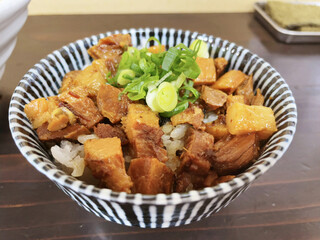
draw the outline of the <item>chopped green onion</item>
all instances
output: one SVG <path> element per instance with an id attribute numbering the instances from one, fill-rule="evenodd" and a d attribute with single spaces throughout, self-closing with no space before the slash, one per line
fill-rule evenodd
<path id="1" fill-rule="evenodd" d="M 179 54 L 179 49 L 173 47 L 168 50 L 166 55 L 163 60 L 162 65 L 162 69 L 166 70 L 164 71 L 169 71 L 169 70 L 178 56 Z"/>
<path id="2" fill-rule="evenodd" d="M 198 39 L 196 40 L 195 40 L 191 43 L 190 48 L 191 49 L 196 51 L 197 52 L 197 56 L 200 57 L 205 58 L 209 58 L 209 54 L 207 44 L 203 41 L 199 39 Z"/>
<path id="3" fill-rule="evenodd" d="M 157 53 L 150 53 L 146 47 L 140 50 L 133 47 L 128 47 L 127 51 L 123 53 L 122 58 L 118 66 L 118 70 L 115 76 L 107 76 L 108 83 L 116 87 L 123 87 L 124 89 L 119 96 L 126 94 L 131 101 L 145 100 L 148 106 L 154 111 L 161 113 L 162 116 L 172 116 L 182 111 L 188 107 L 190 102 L 192 103 L 198 99 L 199 95 L 198 91 L 193 88 L 193 81 L 188 79 L 196 79 L 200 73 L 200 69 L 196 61 L 197 53 L 200 48 L 200 41 L 195 46 L 194 50 L 189 48 L 181 43 L 165 52 Z M 147 42 L 154 41 L 161 45 L 159 39 L 152 37 Z"/>
<path id="4" fill-rule="evenodd" d="M 179 102 L 175 108 L 171 111 L 170 112 L 166 112 L 160 113 L 160 116 L 165 117 L 171 117 L 183 111 L 188 108 L 189 104 L 188 100 L 184 100 L 184 101 Z"/>
<path id="5" fill-rule="evenodd" d="M 161 43 L 158 39 L 154 37 L 150 37 L 147 41 L 145 47 L 146 49 L 148 44 L 148 43 L 152 41 L 154 41 L 158 43 L 159 47 L 161 47 Z"/>
<path id="6" fill-rule="evenodd" d="M 160 112 L 164 112 L 162 108 L 160 108 L 160 107 L 157 103 L 156 98 L 158 91 L 158 89 L 156 88 L 151 89 L 153 90 L 149 90 L 146 96 L 146 102 L 148 106 L 152 109 L 152 111 Z"/>
<path id="7" fill-rule="evenodd" d="M 193 94 L 193 97 L 191 98 L 188 96 L 189 97 L 190 101 L 191 102 L 193 103 L 199 98 L 200 94 L 196 89 L 190 86 L 187 85 L 182 87 L 179 89 L 183 89 L 187 90 Z M 187 94 L 189 95 L 191 93 Z"/>
<path id="8" fill-rule="evenodd" d="M 158 90 L 156 97 L 156 102 L 159 107 L 164 111 L 168 112 L 173 110 L 176 106 L 178 102 L 178 97 L 176 89 L 171 83 L 167 82 L 164 82 L 159 85 Z"/>
<path id="9" fill-rule="evenodd" d="M 118 77 L 117 82 L 119 85 L 123 86 L 127 84 L 133 80 L 135 76 L 135 75 L 134 71 L 133 71 L 129 69 L 124 69 L 126 70 L 121 70 L 121 71 Z"/>
<path id="10" fill-rule="evenodd" d="M 186 75 L 185 77 L 184 73 L 181 73 L 177 79 L 178 80 L 173 81 L 172 84 L 178 89 L 180 88 L 185 81 L 186 79 Z"/>

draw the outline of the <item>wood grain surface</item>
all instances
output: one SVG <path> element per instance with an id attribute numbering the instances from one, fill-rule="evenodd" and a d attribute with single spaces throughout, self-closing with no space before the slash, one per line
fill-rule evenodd
<path id="1" fill-rule="evenodd" d="M 320 66 L 320 45 L 287 45 L 276 41 L 266 31 L 249 13 L 235 14 L 134 15 L 29 16 L 21 32 L 15 49 L 9 61 L 3 78 L 0 82 L 0 216 L 0 239 L 8 240 L 15 239 L 151 239 L 199 239 L 203 240 L 214 239 L 320 239 Z M 65 44 L 90 35 L 112 30 L 135 27 L 156 27 L 180 28 L 215 35 L 243 46 L 262 57 L 277 69 L 291 87 L 298 106 L 298 123 L 296 135 L 290 147 L 282 159 L 225 209 L 202 221 L 181 227 L 166 229 L 141 229 L 134 227 L 127 227 L 105 221 L 86 211 L 64 194 L 49 180 L 37 171 L 21 156 L 12 139 L 8 126 L 7 113 L 10 97 L 16 85 L 29 68 L 49 53 Z"/>

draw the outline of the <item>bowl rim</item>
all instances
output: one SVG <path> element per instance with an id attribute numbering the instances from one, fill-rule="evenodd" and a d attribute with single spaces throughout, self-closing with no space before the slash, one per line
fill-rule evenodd
<path id="1" fill-rule="evenodd" d="M 130 194 L 123 192 L 116 192 L 106 188 L 99 188 L 93 185 L 88 184 L 65 173 L 54 165 L 47 156 L 28 152 L 29 148 L 25 148 L 19 139 L 19 133 L 15 129 L 14 118 L 17 114 L 13 107 L 14 105 L 13 101 L 18 88 L 24 88 L 23 79 L 28 74 L 35 70 L 36 64 L 30 69 L 19 82 L 12 95 L 9 107 L 9 127 L 15 143 L 22 154 L 37 170 L 46 176 L 56 184 L 67 188 L 79 193 L 99 199 L 109 201 L 124 203 L 130 203 L 138 205 L 144 204 L 163 205 L 171 204 L 172 205 L 195 202 L 211 198 L 215 198 L 227 194 L 241 188 L 247 188 L 256 179 L 269 169 L 281 158 L 288 148 L 292 140 L 296 130 L 297 118 L 297 107 L 292 93 L 289 87 L 285 81 L 275 69 L 267 62 L 262 58 L 245 48 L 236 44 L 212 35 L 201 34 L 187 30 L 155 27 L 147 28 L 133 28 L 120 30 L 116 30 L 111 32 L 101 33 L 80 39 L 66 45 L 42 58 L 37 64 L 43 60 L 50 59 L 50 55 L 57 51 L 60 52 L 78 42 L 96 42 L 101 38 L 113 34 L 122 33 L 159 31 L 166 32 L 173 31 L 191 35 L 191 39 L 200 38 L 213 45 L 214 41 L 221 41 L 225 44 L 231 44 L 238 49 L 246 50 L 251 57 L 255 58 L 273 70 L 279 78 L 277 80 L 282 80 L 284 86 L 288 88 L 287 92 L 292 99 L 291 106 L 293 115 L 290 119 L 292 123 L 290 130 L 290 134 L 287 134 L 285 143 L 280 149 L 272 150 L 268 156 L 264 156 L 266 152 L 262 151 L 259 157 L 254 164 L 231 180 L 212 187 L 208 187 L 198 190 L 193 190 L 183 193 L 176 193 L 166 194 L 160 193 L 155 195 L 139 194 Z M 271 136 L 267 144 L 274 138 Z M 273 153 L 277 150 L 277 154 Z"/>

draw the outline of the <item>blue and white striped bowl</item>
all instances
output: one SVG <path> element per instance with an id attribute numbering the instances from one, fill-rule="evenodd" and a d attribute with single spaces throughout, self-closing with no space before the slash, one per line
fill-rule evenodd
<path id="1" fill-rule="evenodd" d="M 295 101 L 287 84 L 277 71 L 268 63 L 248 50 L 222 39 L 194 32 L 163 28 L 132 29 L 105 33 L 79 40 L 51 53 L 28 71 L 14 91 L 9 108 L 9 120 L 12 136 L 17 146 L 26 159 L 39 171 L 48 177 L 63 191 L 85 209 L 106 220 L 129 226 L 138 226 L 144 228 L 165 228 L 187 224 L 207 217 L 225 207 L 242 192 L 247 189 L 254 180 L 265 172 L 279 160 L 290 145 L 296 128 L 297 118 L 297 113 Z M 41 97 L 46 97 L 57 94 L 63 77 L 69 71 L 82 69 L 92 61 L 86 50 L 93 45 L 97 44 L 98 40 L 114 33 L 131 33 L 133 46 L 138 46 L 144 43 L 150 36 L 154 36 L 160 40 L 162 44 L 170 47 L 182 42 L 188 46 L 195 38 L 200 38 L 208 43 L 211 57 L 225 57 L 229 62 L 228 69 L 238 69 L 248 74 L 253 74 L 255 88 L 260 88 L 266 99 L 265 105 L 272 108 L 275 114 L 278 130 L 268 141 L 259 159 L 249 168 L 231 181 L 196 191 L 191 191 L 187 193 L 175 193 L 167 195 L 163 194 L 151 195 L 121 193 L 95 187 L 68 175 L 52 163 L 52 159 L 40 141 L 24 113 L 24 106 L 32 100 Z"/>

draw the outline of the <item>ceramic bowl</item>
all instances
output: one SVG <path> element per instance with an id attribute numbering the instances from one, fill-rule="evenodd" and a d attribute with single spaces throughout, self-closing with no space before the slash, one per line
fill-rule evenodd
<path id="1" fill-rule="evenodd" d="M 0 80 L 5 70 L 5 64 L 12 52 L 15 46 L 17 38 L 17 35 L 27 19 L 28 13 L 27 7 L 30 0 L 0 0 L 0 37 L 1 35 L 0 42 Z"/>
<path id="2" fill-rule="evenodd" d="M 26 159 L 39 171 L 48 177 L 64 192 L 85 209 L 106 220 L 129 226 L 138 226 L 144 228 L 164 228 L 188 224 L 205 218 L 225 207 L 240 194 L 256 179 L 263 174 L 279 160 L 290 145 L 296 128 L 297 114 L 295 101 L 287 84 L 275 69 L 261 58 L 242 47 L 222 39 L 194 32 L 162 28 L 145 28 L 108 32 L 76 41 L 57 50 L 42 59 L 30 69 L 22 79 L 12 95 L 9 111 L 9 119 L 12 136 L 17 146 Z M 100 38 L 119 32 L 131 34 L 133 46 L 140 45 L 151 36 L 155 36 L 167 47 L 173 46 L 181 42 L 188 46 L 194 39 L 200 38 L 208 43 L 211 58 L 224 57 L 229 61 L 228 69 L 238 69 L 248 74 L 253 74 L 254 82 L 254 88 L 260 88 L 266 100 L 265 105 L 272 108 L 275 114 L 278 131 L 268 141 L 260 156 L 252 166 L 232 180 L 213 187 L 208 187 L 201 190 L 194 190 L 187 193 L 159 194 L 155 195 L 129 194 L 122 192 L 116 192 L 87 184 L 63 172 L 54 165 L 48 152 L 39 141 L 36 134 L 23 111 L 25 105 L 32 100 L 41 97 L 46 97 L 57 94 L 63 77 L 69 71 L 81 69 L 92 61 L 86 50 L 97 43 Z"/>

